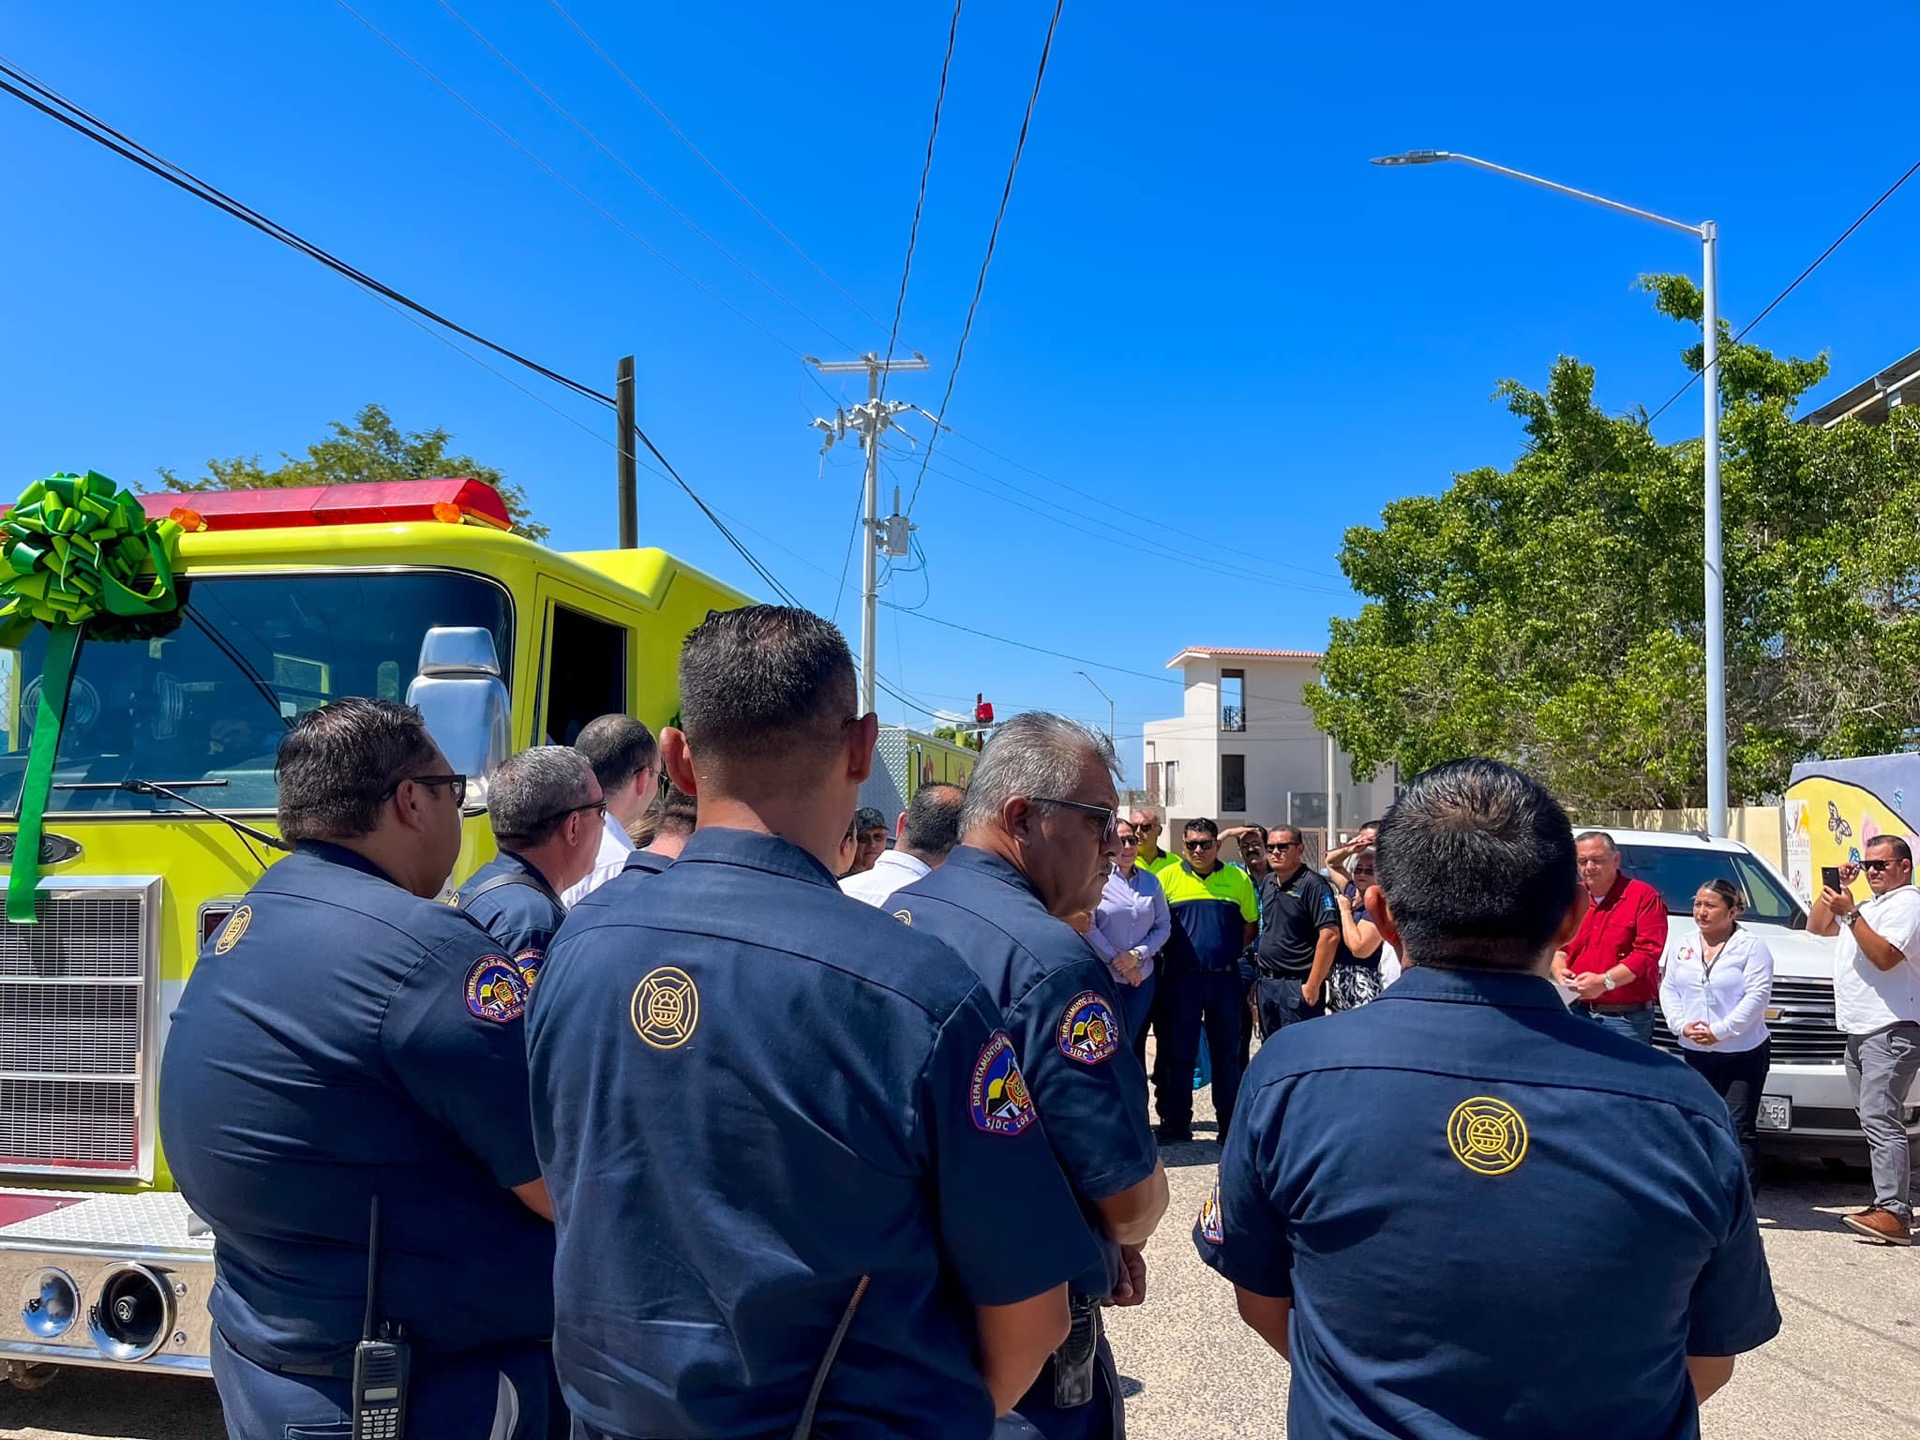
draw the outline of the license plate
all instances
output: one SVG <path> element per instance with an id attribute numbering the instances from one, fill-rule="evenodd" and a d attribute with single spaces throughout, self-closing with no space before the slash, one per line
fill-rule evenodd
<path id="1" fill-rule="evenodd" d="M 1792 1101 L 1790 1097 L 1763 1095 L 1760 1100 L 1757 1118 L 1757 1128 L 1764 1130 L 1787 1131 L 1792 1130 Z"/>

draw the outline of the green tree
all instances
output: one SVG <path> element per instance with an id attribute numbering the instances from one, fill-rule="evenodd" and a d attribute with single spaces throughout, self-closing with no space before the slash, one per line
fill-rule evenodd
<path id="1" fill-rule="evenodd" d="M 207 475 L 187 481 L 163 466 L 158 472 L 168 489 L 181 492 L 292 487 L 459 476 L 476 478 L 498 490 L 519 534 L 544 542 L 550 531 L 530 515 L 524 492 L 500 471 L 467 455 L 447 453 L 453 436 L 443 428 L 408 433 L 400 430 L 382 406 L 368 403 L 351 423 L 329 421 L 331 436 L 308 447 L 303 459 L 282 452 L 280 466 L 267 469 L 258 454 L 206 462 Z"/>
<path id="2" fill-rule="evenodd" d="M 1390 761 L 1409 774 L 1445 759 L 1484 753 L 1525 765 L 1576 807 L 1673 807 L 1705 801 L 1702 444 L 1657 444 L 1640 414 L 1610 417 L 1593 404 L 1593 370 L 1561 356 L 1540 392 L 1508 380 L 1498 390 L 1528 440 L 1513 466 L 1461 472 L 1444 493 L 1391 502 L 1378 525 L 1348 529 L 1340 564 L 1366 602 L 1357 618 L 1334 620 L 1321 681 L 1308 702 L 1366 776 Z M 1920 731 L 1920 416 L 1899 409 L 1879 428 L 1848 421 L 1830 430 L 1794 423 L 1798 399 L 1826 375 L 1826 359 L 1785 359 L 1722 335 L 1723 559 L 1726 596 L 1730 791 L 1736 802 L 1780 790 L 1796 758 L 1892 750 Z M 1644 281 L 1662 314 L 1699 326 L 1700 292 L 1683 277 L 1653 276 Z M 1695 343 L 1683 358 L 1697 372 L 1702 348 Z"/>

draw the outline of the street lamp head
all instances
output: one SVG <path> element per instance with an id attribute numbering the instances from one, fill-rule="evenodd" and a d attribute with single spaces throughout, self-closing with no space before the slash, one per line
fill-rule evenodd
<path id="1" fill-rule="evenodd" d="M 1412 150 L 1400 154 L 1373 158 L 1370 162 L 1376 165 L 1392 167 L 1429 164 L 1442 162 L 1452 158 L 1449 152 L 1437 150 Z"/>

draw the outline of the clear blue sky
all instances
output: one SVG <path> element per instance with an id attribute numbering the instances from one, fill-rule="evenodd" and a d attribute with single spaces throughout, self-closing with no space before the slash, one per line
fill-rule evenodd
<path id="1" fill-rule="evenodd" d="M 1386 173 L 1367 157 L 1418 146 L 1467 151 L 1680 217 L 1721 222 L 1724 313 L 1740 326 L 1911 163 L 1890 71 L 1862 59 L 1920 49 L 1920 17 L 1889 8 L 1866 39 L 1783 4 L 1622 4 L 1600 11 L 1502 8 L 1227 6 L 1184 15 L 1133 0 L 1069 1 L 977 326 L 917 510 L 928 569 L 896 578 L 888 597 L 938 616 L 1120 668 L 1093 671 L 1118 703 L 1122 750 L 1137 773 L 1139 724 L 1179 704 L 1160 667 L 1187 643 L 1320 648 L 1329 616 L 1356 608 L 1334 564 L 1341 533 L 1398 495 L 1443 489 L 1453 471 L 1513 458 L 1519 429 L 1488 394 L 1507 375 L 1538 383 L 1558 352 L 1595 363 L 1607 407 L 1656 406 L 1679 383 L 1682 334 L 1633 288 L 1642 271 L 1698 268 L 1698 247 L 1682 236 L 1456 166 Z M 810 318 L 798 314 L 683 225 L 429 0 L 353 0 L 354 6 L 610 214 L 772 335 L 705 294 L 526 158 L 329 0 L 103 3 L 15 12 L 3 53 L 116 126 L 397 287 L 555 367 L 610 389 L 616 357 L 637 353 L 642 425 L 803 602 L 832 613 L 858 489 L 854 446 L 820 463 L 808 420 L 831 405 L 798 358 L 884 346 L 887 335 L 756 220 L 540 0 L 455 0 L 462 14 L 673 203 Z M 438 425 L 524 486 L 562 548 L 613 543 L 611 417 L 523 375 L 548 410 L 315 265 L 1 97 L 0 487 L 88 465 L 141 488 L 161 465 L 192 471 L 210 456 L 299 449 L 370 400 L 411 429 Z M 946 4 L 655 6 L 570 0 L 570 9 L 686 133 L 867 310 L 890 319 L 948 18 Z M 901 338 L 936 365 L 889 391 L 933 408 L 943 388 L 1051 7 L 968 0 Z M 1915 181 L 1753 336 L 1777 349 L 1833 354 L 1832 394 L 1920 344 L 1920 181 Z M 1075 665 L 883 611 L 881 673 L 928 706 L 1058 707 L 1104 726 L 1107 710 Z M 641 536 L 747 587 L 752 578 L 682 495 L 642 474 Z M 1698 433 L 1691 396 L 1660 422 L 1664 439 Z M 852 589 L 838 616 L 858 636 Z"/>

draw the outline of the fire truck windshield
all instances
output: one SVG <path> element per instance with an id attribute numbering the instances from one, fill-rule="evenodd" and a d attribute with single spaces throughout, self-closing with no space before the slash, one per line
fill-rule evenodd
<path id="1" fill-rule="evenodd" d="M 82 641 L 47 812 L 159 812 L 186 817 L 179 806 L 138 788 L 110 788 L 133 778 L 189 788 L 188 793 L 224 812 L 271 812 L 275 805 L 274 759 L 279 740 L 295 717 L 332 699 L 355 694 L 403 701 L 415 672 L 423 636 L 433 626 L 474 626 L 491 630 L 504 667 L 511 656 L 512 603 L 498 584 L 474 575 L 445 571 L 414 570 L 283 575 L 201 575 L 182 582 L 183 606 L 152 639 Z M 0 650 L 0 812 L 16 813 L 47 649 L 46 631 L 37 628 L 17 650 Z"/>

